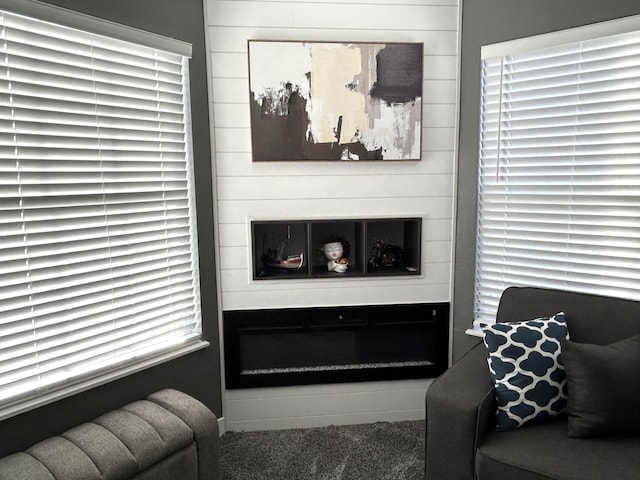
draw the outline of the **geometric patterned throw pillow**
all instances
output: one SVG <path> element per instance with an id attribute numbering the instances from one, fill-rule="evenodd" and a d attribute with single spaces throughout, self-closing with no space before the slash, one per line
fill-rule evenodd
<path id="1" fill-rule="evenodd" d="M 561 356 L 561 340 L 569 338 L 564 313 L 560 312 L 551 317 L 544 317 L 527 321 L 486 325 L 482 327 L 487 354 L 488 365 L 494 383 L 497 406 L 496 418 L 498 430 L 503 431 L 514 429 L 529 423 L 560 414 L 566 410 L 567 400 L 567 385 L 565 372 Z"/>

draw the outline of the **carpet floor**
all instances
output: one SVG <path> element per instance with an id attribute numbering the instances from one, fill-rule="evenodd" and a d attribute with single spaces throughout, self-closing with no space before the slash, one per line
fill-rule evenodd
<path id="1" fill-rule="evenodd" d="M 222 480 L 422 480 L 424 476 L 424 421 L 407 421 L 403 422 L 381 422 L 372 424 L 333 426 L 318 428 L 249 432 L 226 432 L 221 439 Z"/>

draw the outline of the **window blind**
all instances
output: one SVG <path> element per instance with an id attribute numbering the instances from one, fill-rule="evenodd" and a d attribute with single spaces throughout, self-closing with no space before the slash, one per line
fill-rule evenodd
<path id="1" fill-rule="evenodd" d="M 0 409 L 99 374 L 125 368 L 201 339 L 201 320 L 189 117 L 188 60 L 186 56 L 48 22 L 5 11 L 0 13 Z"/>
<path id="2" fill-rule="evenodd" d="M 499 298 L 505 287 L 529 285 L 602 294 L 640 300 L 640 20 L 634 18 L 634 30 L 618 34 L 597 35 L 598 29 L 590 28 L 586 39 L 563 44 L 563 35 L 553 35 L 553 45 L 542 48 L 514 48 L 515 53 L 509 53 L 509 46 L 499 48 L 501 55 L 493 56 L 483 54 L 479 158 L 479 182 L 474 326 L 494 322 Z"/>

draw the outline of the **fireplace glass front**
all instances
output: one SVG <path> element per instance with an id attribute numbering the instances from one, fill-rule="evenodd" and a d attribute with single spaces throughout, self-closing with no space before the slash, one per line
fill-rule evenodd
<path id="1" fill-rule="evenodd" d="M 448 303 L 423 304 L 236 311 L 224 312 L 224 326 L 226 381 L 227 388 L 243 388 L 288 385 L 436 377 L 446 368 L 448 339 Z"/>

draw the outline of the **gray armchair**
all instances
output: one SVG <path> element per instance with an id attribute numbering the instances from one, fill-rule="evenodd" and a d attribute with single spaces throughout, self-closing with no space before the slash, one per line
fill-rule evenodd
<path id="1" fill-rule="evenodd" d="M 640 480 L 640 437 L 632 435 L 616 435 L 585 439 L 567 437 L 567 420 L 564 416 L 505 432 L 497 432 L 495 425 L 495 390 L 488 370 L 485 346 L 481 342 L 431 384 L 426 393 L 426 480 L 520 480 L 592 480 Z M 527 320 L 565 311 L 571 339 L 576 342 L 606 345 L 640 333 L 640 302 L 579 293 L 528 287 L 507 289 L 502 295 L 497 315 L 497 322 Z"/>

